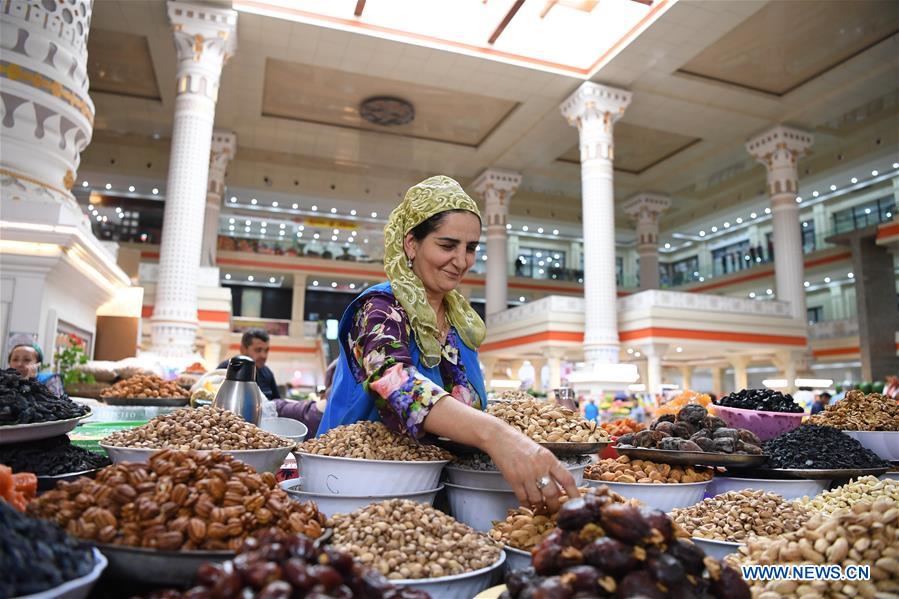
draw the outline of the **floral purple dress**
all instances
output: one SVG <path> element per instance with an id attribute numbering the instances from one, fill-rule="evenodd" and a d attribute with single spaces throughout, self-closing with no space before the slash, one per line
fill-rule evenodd
<path id="1" fill-rule="evenodd" d="M 416 370 L 410 354 L 409 344 L 411 329 L 408 318 L 400 303 L 390 294 L 372 293 L 357 311 L 347 342 L 353 353 L 353 359 L 349 360 L 354 377 L 368 391 L 377 394 L 375 403 L 383 423 L 394 431 L 407 434 L 418 440 L 425 434 L 423 423 L 431 408 L 439 401 L 449 395 L 465 404 L 480 409 L 483 400 L 470 383 L 459 355 L 460 339 L 452 326 L 442 348 L 439 369 L 442 381 L 434 382 Z"/>

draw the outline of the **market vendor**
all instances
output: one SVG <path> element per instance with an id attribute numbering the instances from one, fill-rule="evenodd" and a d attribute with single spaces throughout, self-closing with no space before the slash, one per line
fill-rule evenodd
<path id="1" fill-rule="evenodd" d="M 253 359 L 256 366 L 256 382 L 264 396 L 270 400 L 280 399 L 280 394 L 273 372 L 265 365 L 270 348 L 270 338 L 267 332 L 260 329 L 249 329 L 242 334 L 240 349 L 240 353 Z M 221 369 L 227 369 L 229 360 L 225 360 L 217 367 Z"/>
<path id="2" fill-rule="evenodd" d="M 363 420 L 380 420 L 391 429 L 419 440 L 427 433 L 479 448 L 490 456 L 523 505 L 556 511 L 561 492 L 575 497 L 578 493 L 573 477 L 551 453 L 506 423 L 483 412 L 488 400 L 476 350 L 486 336 L 485 324 L 457 289 L 474 262 L 481 231 L 481 218 L 476 204 L 452 178 L 436 175 L 410 188 L 401 204 L 392 212 L 386 226 L 384 266 L 388 281 L 368 288 L 349 305 L 339 322 L 338 335 L 340 355 L 328 404 L 318 432 Z"/>
<path id="3" fill-rule="evenodd" d="M 55 396 L 61 396 L 64 392 L 64 387 L 60 376 L 52 372 L 39 372 L 43 361 L 43 352 L 38 344 L 17 344 L 11 350 L 8 356 L 8 366 L 18 371 L 23 377 L 36 379 L 47 387 Z"/>

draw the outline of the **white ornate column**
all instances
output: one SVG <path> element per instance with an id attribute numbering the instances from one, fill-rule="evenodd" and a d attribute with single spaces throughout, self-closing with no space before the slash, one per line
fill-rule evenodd
<path id="1" fill-rule="evenodd" d="M 746 356 L 735 355 L 727 357 L 729 361 L 734 370 L 734 391 L 737 392 L 748 388 L 748 375 L 747 368 L 749 364 L 749 358 Z"/>
<path id="2" fill-rule="evenodd" d="M 201 266 L 215 266 L 220 210 L 224 193 L 225 177 L 228 166 L 236 152 L 237 137 L 234 132 L 222 130 L 215 130 L 212 137 L 207 188 L 201 261 Z"/>
<path id="3" fill-rule="evenodd" d="M 157 287 L 152 322 L 152 351 L 161 356 L 177 358 L 192 355 L 197 329 L 197 282 L 201 253 L 204 211 L 215 109 L 222 66 L 236 48 L 237 11 L 189 3 L 168 1 L 168 12 L 173 28 L 178 61 L 173 129 Z"/>
<path id="4" fill-rule="evenodd" d="M 691 365 L 681 365 L 680 368 L 681 377 L 682 381 L 681 385 L 684 390 L 692 389 L 693 385 L 692 381 L 693 377 L 694 367 Z"/>
<path id="5" fill-rule="evenodd" d="M 790 302 L 793 316 L 804 321 L 807 317 L 804 285 L 804 267 L 799 206 L 796 201 L 798 193 L 798 159 L 813 144 L 813 136 L 803 131 L 783 126 L 776 126 L 746 143 L 746 149 L 754 158 L 766 166 L 768 190 L 772 211 L 775 272 L 777 299 Z"/>
<path id="6" fill-rule="evenodd" d="M 520 185 L 522 176 L 514 172 L 491 168 L 484 171 L 473 183 L 472 189 L 484 199 L 487 237 L 486 315 L 490 315 L 506 310 L 508 303 L 508 248 L 507 235 L 508 207 L 510 199 Z"/>
<path id="7" fill-rule="evenodd" d="M 631 99 L 630 92 L 585 81 L 561 106 L 561 112 L 568 122 L 579 129 L 582 184 L 584 251 L 585 338 L 584 343 L 585 360 L 589 367 L 619 362 L 619 345 L 617 325 L 615 240 L 613 174 L 613 125 L 623 114 Z"/>
<path id="8" fill-rule="evenodd" d="M 636 223 L 637 249 L 639 257 L 639 277 L 641 290 L 659 288 L 659 272 L 658 237 L 659 229 L 658 220 L 660 215 L 670 207 L 671 200 L 666 196 L 648 193 L 643 193 L 630 198 L 623 206 L 624 212 L 630 216 Z"/>
<path id="9" fill-rule="evenodd" d="M 564 350 L 557 348 L 549 348 L 544 351 L 544 358 L 548 367 L 548 390 L 550 393 L 555 389 L 561 387 L 562 383 L 562 361 L 564 358 Z"/>

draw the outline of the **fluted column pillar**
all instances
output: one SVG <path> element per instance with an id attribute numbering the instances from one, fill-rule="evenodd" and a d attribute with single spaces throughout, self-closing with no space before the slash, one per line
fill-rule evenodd
<path id="1" fill-rule="evenodd" d="M 561 112 L 570 124 L 577 127 L 579 132 L 581 164 L 584 247 L 584 266 L 585 326 L 584 355 L 588 367 L 618 363 L 619 343 L 617 326 L 613 162 L 614 155 L 613 125 L 623 114 L 631 99 L 630 92 L 586 81 L 561 104 Z"/>
<path id="2" fill-rule="evenodd" d="M 798 160 L 813 143 L 813 136 L 803 131 L 783 126 L 777 126 L 746 142 L 746 149 L 754 158 L 766 166 L 768 191 L 771 203 L 773 231 L 775 274 L 777 299 L 790 302 L 793 317 L 805 321 L 807 317 L 804 283 L 804 266 L 799 209 L 796 199 L 798 194 Z"/>
<path id="3" fill-rule="evenodd" d="M 201 253 L 204 211 L 215 109 L 222 66 L 236 49 L 237 11 L 204 5 L 168 1 L 168 13 L 173 29 L 178 62 L 173 130 L 158 278 L 152 323 L 152 351 L 161 356 L 178 358 L 192 355 L 197 330 L 197 282 Z"/>
<path id="4" fill-rule="evenodd" d="M 472 189 L 484 199 L 487 236 L 486 314 L 489 315 L 506 310 L 508 303 L 508 246 L 506 225 L 508 220 L 508 208 L 510 199 L 520 184 L 522 176 L 518 173 L 492 168 L 484 171 L 473 183 Z"/>
<path id="5" fill-rule="evenodd" d="M 624 212 L 630 216 L 636 223 L 637 249 L 639 260 L 640 290 L 659 289 L 659 267 L 658 239 L 659 229 L 658 220 L 660 215 L 671 206 L 670 199 L 666 196 L 648 193 L 643 193 L 630 198 L 623 206 Z"/>
<path id="6" fill-rule="evenodd" d="M 207 187 L 201 265 L 206 266 L 214 266 L 215 262 L 219 224 L 219 215 L 224 193 L 225 177 L 227 168 L 236 153 L 237 135 L 230 131 L 216 130 L 213 134 L 209 164 L 209 170 Z"/>

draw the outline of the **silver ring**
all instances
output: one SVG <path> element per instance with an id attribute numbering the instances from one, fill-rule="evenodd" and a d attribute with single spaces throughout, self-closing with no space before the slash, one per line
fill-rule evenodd
<path id="1" fill-rule="evenodd" d="M 535 481 L 537 488 L 541 490 L 549 485 L 551 481 L 550 477 L 548 475 L 544 475 L 539 479 Z"/>

